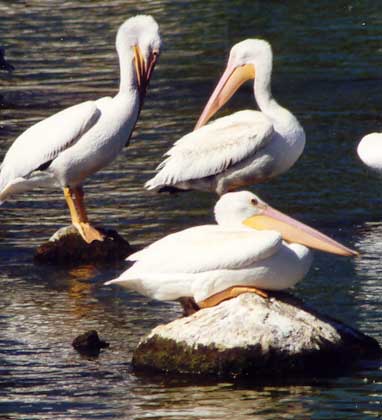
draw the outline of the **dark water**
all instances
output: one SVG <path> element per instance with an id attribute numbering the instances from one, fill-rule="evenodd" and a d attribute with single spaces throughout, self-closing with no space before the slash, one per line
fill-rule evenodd
<path id="1" fill-rule="evenodd" d="M 289 173 L 255 189 L 265 200 L 361 251 L 361 257 L 352 260 L 318 253 L 309 275 L 297 288 L 297 293 L 317 308 L 355 326 L 382 342 L 382 221 L 381 180 L 366 171 L 355 155 L 356 144 L 364 134 L 381 129 L 382 85 L 382 14 L 380 1 L 216 1 L 54 1 L 0 1 L 0 40 L 17 71 L 11 76 L 0 74 L 0 156 L 24 129 L 53 112 L 84 100 L 114 93 L 119 82 L 114 40 L 116 29 L 123 20 L 139 12 L 153 14 L 161 26 L 165 46 L 130 147 L 113 164 L 87 181 L 86 190 L 91 220 L 116 229 L 134 244 L 147 244 L 169 232 L 210 220 L 214 196 L 200 193 L 185 194 L 177 198 L 153 195 L 141 189 L 165 150 L 183 134 L 191 130 L 223 67 L 230 45 L 247 37 L 264 37 L 272 43 L 275 55 L 273 86 L 275 97 L 297 115 L 307 132 L 307 147 L 301 159 Z M 113 266 L 86 266 L 70 269 L 33 265 L 33 249 L 70 220 L 61 192 L 27 194 L 1 207 L 0 226 L 0 417 L 7 419 L 144 419 L 221 419 L 230 416 L 236 419 L 287 419 L 380 418 L 382 414 L 382 366 L 376 363 L 354 373 L 308 385 L 284 386 L 256 386 L 225 383 L 191 383 L 179 378 L 137 377 L 130 368 L 131 353 L 140 338 L 154 326 L 179 316 L 178 306 L 149 300 L 134 294 L 101 286 L 103 282 L 123 270 L 124 262 Z M 112 345 L 96 359 L 81 358 L 69 345 L 76 334 L 95 328 Z M 251 86 L 243 87 L 224 112 L 253 106 Z"/>

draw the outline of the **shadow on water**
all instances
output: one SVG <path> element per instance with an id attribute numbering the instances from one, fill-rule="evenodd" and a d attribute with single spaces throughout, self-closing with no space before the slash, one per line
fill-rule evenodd
<path id="1" fill-rule="evenodd" d="M 186 194 L 175 197 L 154 195 L 141 189 L 166 150 L 182 135 L 191 130 L 224 65 L 231 44 L 254 35 L 271 41 L 275 55 L 272 87 L 277 100 L 296 114 L 307 132 L 306 151 L 292 170 L 269 183 L 251 188 L 274 206 L 361 251 L 361 256 L 352 260 L 318 253 L 307 279 L 295 291 L 316 308 L 354 326 L 381 341 L 380 254 L 381 180 L 365 170 L 354 151 L 363 134 L 381 129 L 381 18 L 379 2 L 308 1 L 290 2 L 240 0 L 230 1 L 148 1 L 110 0 L 49 2 L 20 0 L 0 3 L 0 39 L 16 69 L 12 75 L 0 74 L 0 157 L 23 130 L 46 116 L 75 103 L 112 94 L 118 87 L 118 69 L 114 43 L 116 29 L 126 18 L 137 13 L 152 13 L 160 24 L 164 43 L 163 53 L 152 80 L 148 96 L 129 148 L 111 165 L 88 180 L 85 186 L 91 221 L 115 229 L 136 246 L 142 246 L 170 232 L 211 221 L 215 196 L 200 193 Z M 34 192 L 4 204 L 1 209 L 0 240 L 0 416 L 6 418 L 50 419 L 87 418 L 223 418 L 230 415 L 237 419 L 312 418 L 377 418 L 381 411 L 382 378 L 380 365 L 369 365 L 344 376 L 288 386 L 187 382 L 183 378 L 137 377 L 130 368 L 131 355 L 140 338 L 155 326 L 180 316 L 178 305 L 151 301 L 132 293 L 102 286 L 126 267 L 124 262 L 114 265 L 70 268 L 34 265 L 31 260 L 35 248 L 70 220 L 61 192 Z M 81 358 L 70 345 L 75 335 L 94 328 L 112 346 L 95 359 Z M 246 84 L 219 115 L 253 106 L 252 88 Z"/>

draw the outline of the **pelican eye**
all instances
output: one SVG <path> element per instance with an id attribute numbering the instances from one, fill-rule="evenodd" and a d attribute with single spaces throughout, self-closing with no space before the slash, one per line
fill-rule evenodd
<path id="1" fill-rule="evenodd" d="M 259 203 L 257 199 L 251 199 L 251 203 L 255 206 L 257 206 Z"/>

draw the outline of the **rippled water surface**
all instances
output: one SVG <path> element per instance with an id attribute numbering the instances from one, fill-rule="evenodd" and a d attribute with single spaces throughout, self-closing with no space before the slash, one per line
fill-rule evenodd
<path id="1" fill-rule="evenodd" d="M 141 117 L 130 145 L 113 164 L 89 179 L 85 187 L 92 221 L 116 229 L 134 245 L 147 244 L 169 232 L 210 220 L 214 196 L 200 193 L 184 194 L 176 198 L 143 192 L 142 186 L 170 145 L 183 134 L 191 130 L 224 65 L 230 45 L 249 36 L 269 39 L 274 49 L 273 91 L 278 100 L 296 114 L 308 133 L 305 153 L 289 173 L 255 189 L 265 200 L 361 251 L 361 257 L 352 260 L 318 253 L 309 275 L 297 288 L 297 293 L 317 308 L 355 326 L 382 342 L 382 203 L 381 180 L 364 168 L 354 153 L 358 141 L 365 133 L 381 129 L 382 85 L 382 13 L 379 1 L 216 1 L 97 1 L 0 1 L 0 44 L 7 48 L 7 56 L 17 69 L 12 76 L 0 73 L 0 158 L 20 132 L 53 112 L 84 100 L 114 94 L 118 85 L 118 68 L 113 39 L 118 25 L 136 13 L 150 13 L 159 21 L 164 41 L 162 56 L 155 72 Z M 156 325 L 179 317 L 179 307 L 102 286 L 103 282 L 119 273 L 125 265 L 82 266 L 70 269 L 35 265 L 32 261 L 33 249 L 70 220 L 61 191 L 23 195 L 2 205 L 0 220 L 0 417 L 7 419 L 97 419 L 110 418 L 200 419 L 232 417 L 236 419 L 377 418 L 382 416 L 382 366 L 376 363 L 342 377 L 293 386 L 256 386 L 224 382 L 198 383 L 179 378 L 137 377 L 130 368 L 131 353 L 141 337 Z M 75 335 L 95 327 L 111 346 L 95 359 L 82 358 L 70 346 Z M 243 87 L 222 113 L 254 106 L 250 85 Z"/>

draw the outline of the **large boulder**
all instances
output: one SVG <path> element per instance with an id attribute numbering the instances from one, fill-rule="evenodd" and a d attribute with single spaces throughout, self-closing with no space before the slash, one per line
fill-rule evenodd
<path id="1" fill-rule="evenodd" d="M 268 377 L 279 379 L 286 375 L 295 375 L 328 374 L 340 368 L 348 366 L 359 360 L 382 357 L 382 350 L 375 340 L 344 324 L 327 316 L 322 315 L 303 304 L 301 300 L 284 293 L 279 293 L 269 299 L 265 299 L 248 292 L 214 307 L 200 310 L 191 316 L 178 319 L 167 324 L 156 327 L 139 344 L 133 355 L 133 365 L 136 370 L 152 370 L 173 373 L 181 373 L 227 377 Z"/>
<path id="2" fill-rule="evenodd" d="M 67 264 L 74 265 L 86 263 L 90 263 L 107 262 L 123 260 L 134 251 L 128 242 L 124 239 L 115 230 L 100 230 L 105 236 L 104 241 L 94 241 L 90 244 L 86 243 L 73 225 L 59 229 L 49 240 L 38 247 L 35 252 L 34 261 L 42 263 Z"/>

